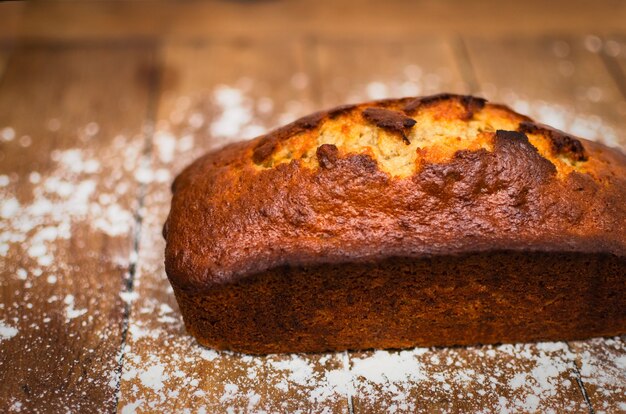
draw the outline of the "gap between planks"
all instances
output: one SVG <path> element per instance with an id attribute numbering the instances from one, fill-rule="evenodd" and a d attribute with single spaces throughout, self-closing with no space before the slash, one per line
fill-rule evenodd
<path id="1" fill-rule="evenodd" d="M 467 85 L 468 91 L 471 94 L 477 94 L 480 90 L 477 74 L 474 67 L 464 38 L 460 35 L 457 35 L 449 41 L 453 56 L 459 72 Z"/>
<path id="2" fill-rule="evenodd" d="M 52 266 L 40 264 L 39 275 L 52 273 L 46 284 L 32 284 L 30 278 L 23 284 L 31 293 L 36 306 L 19 306 L 26 295 L 21 296 L 12 304 L 22 324 L 20 334 L 6 345 L 7 355 L 16 354 L 11 360 L 8 381 L 1 386 L 9 391 L 2 397 L 9 396 L 28 411 L 47 396 L 46 407 L 63 405 L 77 409 L 95 406 L 101 409 L 113 409 L 115 400 L 115 382 L 108 379 L 116 373 L 123 312 L 119 296 L 128 266 L 117 260 L 127 257 L 131 249 L 134 207 L 138 186 L 127 172 L 136 164 L 132 161 L 127 168 L 120 168 L 118 148 L 111 137 L 120 137 L 136 161 L 142 150 L 144 137 L 142 131 L 148 100 L 148 87 L 137 80 L 137 75 L 152 64 L 153 51 L 147 48 L 126 47 L 97 49 L 69 46 L 65 49 L 51 50 L 45 47 L 16 49 L 9 60 L 9 64 L 1 82 L 4 111 L 0 124 L 14 127 L 19 133 L 28 133 L 40 141 L 28 150 L 21 149 L 30 145 L 6 146 L 8 164 L 2 169 L 22 179 L 34 170 L 51 179 L 66 166 L 48 154 L 54 150 L 71 150 L 86 151 L 88 159 L 102 152 L 101 163 L 86 182 L 83 169 L 71 176 L 62 175 L 73 186 L 83 182 L 94 183 L 105 190 L 105 196 L 113 195 L 129 218 L 129 230 L 123 234 L 94 227 L 84 218 L 92 218 L 92 212 L 70 216 L 72 230 L 66 239 L 56 237 L 51 250 L 59 260 Z M 93 120 L 101 136 L 88 145 L 75 130 Z M 7 259 L 7 273 L 14 267 L 34 268 L 38 265 L 23 254 Z M 83 308 L 67 317 L 62 303 L 57 304 L 57 294 L 69 298 L 73 310 L 74 294 Z M 33 230 L 46 226 L 58 227 L 61 220 L 53 216 L 39 213 L 45 222 L 33 222 Z M 16 197 L 36 196 L 35 187 L 26 182 L 15 190 Z M 63 122 L 59 130 L 47 128 L 44 121 L 58 116 Z M 112 189 L 120 181 L 131 186 L 130 191 Z M 38 321 L 45 316 L 46 334 L 40 335 Z M 85 313 L 89 315 L 78 328 L 78 321 L 69 322 Z M 89 291 L 94 285 L 101 298 L 94 297 Z M 55 305 L 47 306 L 46 298 L 54 298 Z M 15 292 L 24 291 L 18 280 Z M 77 160 L 67 161 L 80 165 L 83 155 Z M 111 387 L 102 387 L 93 380 L 98 380 Z M 92 205 L 95 200 L 84 200 L 86 206 Z M 44 199 L 55 199 L 48 191 Z M 38 347 L 46 349 L 42 359 Z M 62 194 L 56 193 L 61 201 L 67 201 Z M 124 91 L 124 97 L 118 94 L 119 89 Z M 0 398 L 0 405 L 8 401 Z"/>
<path id="3" fill-rule="evenodd" d="M 614 81 L 618 90 L 619 90 L 622 96 L 626 99 L 626 78 L 625 67 L 621 65 L 616 56 L 611 55 L 603 48 L 599 53 L 599 55 L 608 72 Z M 600 37 L 603 45 L 608 41 L 613 40 L 605 36 Z"/>
<path id="4" fill-rule="evenodd" d="M 161 47 L 153 48 L 153 63 L 147 72 L 149 89 L 148 104 L 146 111 L 146 120 L 143 127 L 144 141 L 139 169 L 149 169 L 152 163 L 153 141 L 155 131 L 163 68 L 163 63 Z M 145 199 L 149 183 L 139 182 L 136 201 L 137 209 L 134 215 L 134 226 L 132 248 L 129 257 L 129 265 L 128 274 L 122 281 L 123 286 L 122 293 L 130 294 L 134 293 L 134 287 L 141 236 L 143 226 Z M 115 407 L 118 412 L 121 390 L 121 377 L 123 369 L 125 352 L 132 306 L 132 301 L 124 301 L 123 321 L 118 361 L 117 380 L 115 398 Z"/>
<path id="5" fill-rule="evenodd" d="M 576 381 L 581 392 L 584 400 L 587 405 L 589 414 L 595 414 L 595 411 L 591 402 L 590 398 L 583 381 L 579 366 L 575 359 L 572 362 L 574 370 L 575 376 Z M 572 353 L 569 343 L 567 343 L 567 349 Z"/>

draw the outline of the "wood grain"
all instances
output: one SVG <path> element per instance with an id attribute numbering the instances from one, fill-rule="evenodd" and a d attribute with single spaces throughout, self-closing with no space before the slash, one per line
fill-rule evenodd
<path id="1" fill-rule="evenodd" d="M 63 47 L 59 48 L 20 48 L 12 56 L 0 85 L 0 174 L 5 182 L 0 190 L 2 207 L 1 235 L 0 322 L 11 331 L 0 340 L 0 411 L 21 410 L 28 412 L 56 411 L 109 412 L 115 408 L 120 337 L 123 320 L 123 308 L 119 295 L 128 269 L 132 246 L 133 211 L 136 207 L 137 187 L 134 178 L 135 160 L 142 150 L 144 141 L 141 131 L 146 115 L 149 93 L 143 74 L 153 63 L 153 52 L 146 48 L 127 47 L 111 49 L 103 48 Z"/>
<path id="2" fill-rule="evenodd" d="M 140 412 L 156 410 L 170 412 L 186 409 L 219 412 L 229 409 L 238 412 L 286 412 L 305 411 L 348 412 L 348 402 L 341 389 L 327 386 L 327 372 L 341 370 L 344 362 L 340 355 L 312 355 L 253 357 L 209 350 L 198 345 L 185 331 L 177 305 L 163 268 L 164 243 L 161 234 L 161 228 L 168 212 L 171 197 L 169 184 L 173 176 L 166 173 L 179 171 L 201 152 L 223 145 L 228 141 L 306 113 L 313 109 L 309 103 L 311 93 L 302 45 L 289 42 L 279 43 L 246 42 L 191 45 L 169 45 L 164 50 L 165 71 L 163 78 L 163 90 L 158 113 L 159 124 L 155 138 L 151 169 L 156 177 L 148 186 L 133 303 L 129 323 L 129 334 L 124 356 L 120 404 L 121 410 L 133 408 Z M 230 125 L 219 124 L 225 119 L 230 119 Z"/>
<path id="3" fill-rule="evenodd" d="M 626 99 L 626 34 L 614 34 L 603 38 L 601 47 L 596 51 L 602 59 L 608 71 L 615 82 L 616 87 L 621 94 L 623 99 Z M 626 107 L 623 103 L 615 108 L 615 112 L 622 117 L 626 116 Z"/>
<path id="4" fill-rule="evenodd" d="M 196 39 L 201 38 L 272 37 L 277 39 L 316 35 L 382 38 L 392 37 L 410 42 L 417 36 L 428 34 L 481 34 L 499 35 L 506 33 L 526 34 L 571 31 L 592 33 L 623 29 L 626 18 L 626 4 L 616 0 L 594 2 L 593 6 L 583 0 L 504 2 L 489 0 L 465 2 L 451 0 L 437 1 L 413 1 L 340 0 L 331 2 L 287 1 L 228 2 L 218 1 L 177 3 L 165 1 L 121 2 L 29 2 L 20 31 L 21 37 L 43 39 L 68 39 L 150 37 Z"/>

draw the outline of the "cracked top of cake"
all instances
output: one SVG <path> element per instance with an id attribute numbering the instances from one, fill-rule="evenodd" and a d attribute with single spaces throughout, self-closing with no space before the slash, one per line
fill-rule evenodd
<path id="1" fill-rule="evenodd" d="M 444 94 L 425 97 L 394 99 L 343 106 L 310 115 L 253 140 L 237 143 L 201 157 L 178 176 L 173 186 L 172 209 L 163 232 L 167 240 L 166 267 L 171 282 L 182 288 L 207 289 L 213 284 L 230 282 L 280 266 L 304 266 L 328 263 L 372 261 L 392 257 L 413 257 L 507 250 L 570 251 L 626 255 L 626 157 L 616 150 L 579 138 L 538 123 L 507 108 L 476 97 Z"/>

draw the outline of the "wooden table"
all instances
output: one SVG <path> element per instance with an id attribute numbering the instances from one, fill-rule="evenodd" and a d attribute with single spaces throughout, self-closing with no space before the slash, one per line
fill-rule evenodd
<path id="1" fill-rule="evenodd" d="M 160 232 L 169 207 L 169 186 L 175 174 L 196 156 L 229 141 L 252 136 L 314 110 L 336 104 L 386 96 L 419 95 L 445 91 L 480 94 L 573 133 L 626 147 L 626 4 L 612 0 L 589 5 L 579 1 L 523 2 L 511 6 L 489 1 L 356 2 L 345 0 L 332 3 L 295 1 L 231 2 L 120 2 L 0 3 L 0 412 L 343 412 L 626 412 L 626 337 L 573 342 L 309 355 L 278 355 L 258 358 L 203 349 L 187 336 L 162 264 L 164 244 Z"/>

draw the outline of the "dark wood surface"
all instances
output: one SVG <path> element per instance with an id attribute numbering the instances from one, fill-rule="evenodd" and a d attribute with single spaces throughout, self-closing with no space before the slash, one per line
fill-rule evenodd
<path id="1" fill-rule="evenodd" d="M 236 412 L 550 412 L 626 412 L 626 349 L 624 337 L 560 343 L 306 355 L 245 356 L 203 349 L 185 332 L 176 302 L 163 270 L 163 242 L 160 231 L 169 208 L 171 179 L 201 153 L 287 122 L 316 109 L 366 99 L 447 91 L 479 94 L 576 134 L 626 148 L 626 13 L 624 2 L 526 2 L 507 6 L 491 1 L 356 2 L 344 0 L 332 6 L 323 2 L 91 2 L 1 3 L 0 13 L 0 411 L 47 412 L 224 412 L 229 408 Z"/>

